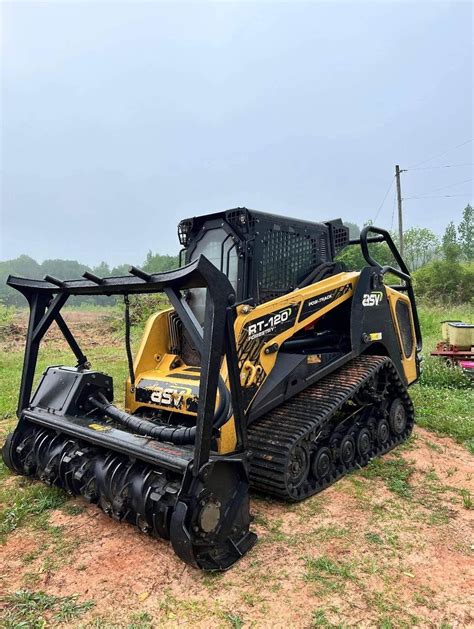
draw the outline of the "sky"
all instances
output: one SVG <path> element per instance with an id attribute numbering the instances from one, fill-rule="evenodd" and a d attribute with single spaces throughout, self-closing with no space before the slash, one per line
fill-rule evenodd
<path id="1" fill-rule="evenodd" d="M 386 228 L 396 227 L 394 167 L 400 163 L 405 227 L 422 226 L 441 234 L 449 220 L 459 221 L 465 204 L 472 202 L 473 122 L 473 31 L 471 2 L 334 2 L 252 3 L 68 2 L 4 2 L 1 7 L 1 221 L 0 260 L 27 254 L 40 261 L 49 258 L 76 259 L 86 264 L 142 263 L 148 251 L 172 254 L 179 249 L 175 228 L 180 219 L 240 206 L 317 221 L 340 217 L 360 225 L 369 219 Z"/>

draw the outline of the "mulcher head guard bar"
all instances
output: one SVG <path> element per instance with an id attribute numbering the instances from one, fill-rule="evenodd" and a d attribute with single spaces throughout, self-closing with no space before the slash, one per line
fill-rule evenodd
<path id="1" fill-rule="evenodd" d="M 256 542 L 256 535 L 249 531 L 249 469 L 232 324 L 235 293 L 227 278 L 202 255 L 198 260 L 176 271 L 151 275 L 132 268 L 132 276 L 101 279 L 88 274 L 84 279 L 64 282 L 49 277 L 44 281 L 9 278 L 8 284 L 24 294 L 31 308 L 18 410 L 19 422 L 15 431 L 8 437 L 2 454 L 8 466 L 17 473 L 32 475 L 96 503 L 112 517 L 134 523 L 142 530 L 171 540 L 175 552 L 188 564 L 209 570 L 226 570 Z M 70 295 L 127 294 L 165 292 L 201 356 L 200 391 L 195 428 L 164 428 L 128 414 L 113 406 L 113 385 L 110 377 L 88 370 L 88 362 L 59 312 Z M 34 397 L 30 400 L 40 342 L 53 321 L 57 323 L 78 360 L 76 368 L 51 367 L 46 371 Z M 238 445 L 232 455 L 222 456 L 211 450 L 215 429 L 232 411 Z M 205 324 L 198 324 L 183 295 L 183 290 L 206 287 Z M 230 392 L 220 378 L 221 363 L 225 356 Z"/>

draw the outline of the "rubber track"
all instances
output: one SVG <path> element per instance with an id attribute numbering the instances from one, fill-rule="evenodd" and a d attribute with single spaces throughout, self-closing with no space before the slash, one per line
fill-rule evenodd
<path id="1" fill-rule="evenodd" d="M 324 489 L 352 470 L 366 465 L 371 458 L 387 452 L 410 436 L 414 421 L 413 405 L 395 367 L 389 358 L 377 356 L 359 356 L 321 381 L 309 387 L 277 408 L 263 416 L 250 425 L 248 429 L 249 447 L 252 453 L 250 472 L 251 485 L 258 491 L 292 501 L 299 501 Z M 334 464 L 330 472 L 324 479 L 319 480 L 309 475 L 307 481 L 296 489 L 287 486 L 287 470 L 292 450 L 300 444 L 314 448 L 314 442 L 321 430 L 341 408 L 357 394 L 371 378 L 384 369 L 388 370 L 393 398 L 400 397 L 407 412 L 407 427 L 401 435 L 395 436 L 390 430 L 390 437 L 383 447 L 377 445 L 376 440 L 372 438 L 372 448 L 364 458 L 357 455 L 350 467 L 339 462 Z M 334 427 L 336 432 L 341 422 Z"/>

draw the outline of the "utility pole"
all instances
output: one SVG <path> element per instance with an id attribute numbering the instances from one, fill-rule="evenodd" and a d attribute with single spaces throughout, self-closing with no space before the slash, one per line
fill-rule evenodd
<path id="1" fill-rule="evenodd" d="M 404 254 L 403 237 L 403 227 L 402 204 L 401 190 L 400 177 L 400 173 L 405 171 L 399 169 L 401 168 L 397 164 L 395 168 L 396 185 L 397 191 L 398 213 L 399 242 L 399 249 L 402 259 Z"/>

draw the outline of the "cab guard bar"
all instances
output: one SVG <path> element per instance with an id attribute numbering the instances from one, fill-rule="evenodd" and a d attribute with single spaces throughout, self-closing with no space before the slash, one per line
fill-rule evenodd
<path id="1" fill-rule="evenodd" d="M 416 339 L 417 352 L 420 353 L 422 349 L 422 337 L 418 314 L 415 299 L 412 280 L 409 270 L 403 259 L 390 234 L 386 229 L 368 225 L 361 230 L 360 239 L 349 240 L 349 245 L 360 245 L 365 261 L 371 266 L 378 268 L 382 276 L 388 273 L 394 275 L 400 279 L 402 283 L 398 285 L 389 285 L 392 289 L 405 292 L 409 298 L 412 312 Z M 368 243 L 382 243 L 383 241 L 387 244 L 399 268 L 395 268 L 389 265 L 382 265 L 374 259 L 369 251 Z M 372 233 L 377 236 L 368 236 Z"/>

